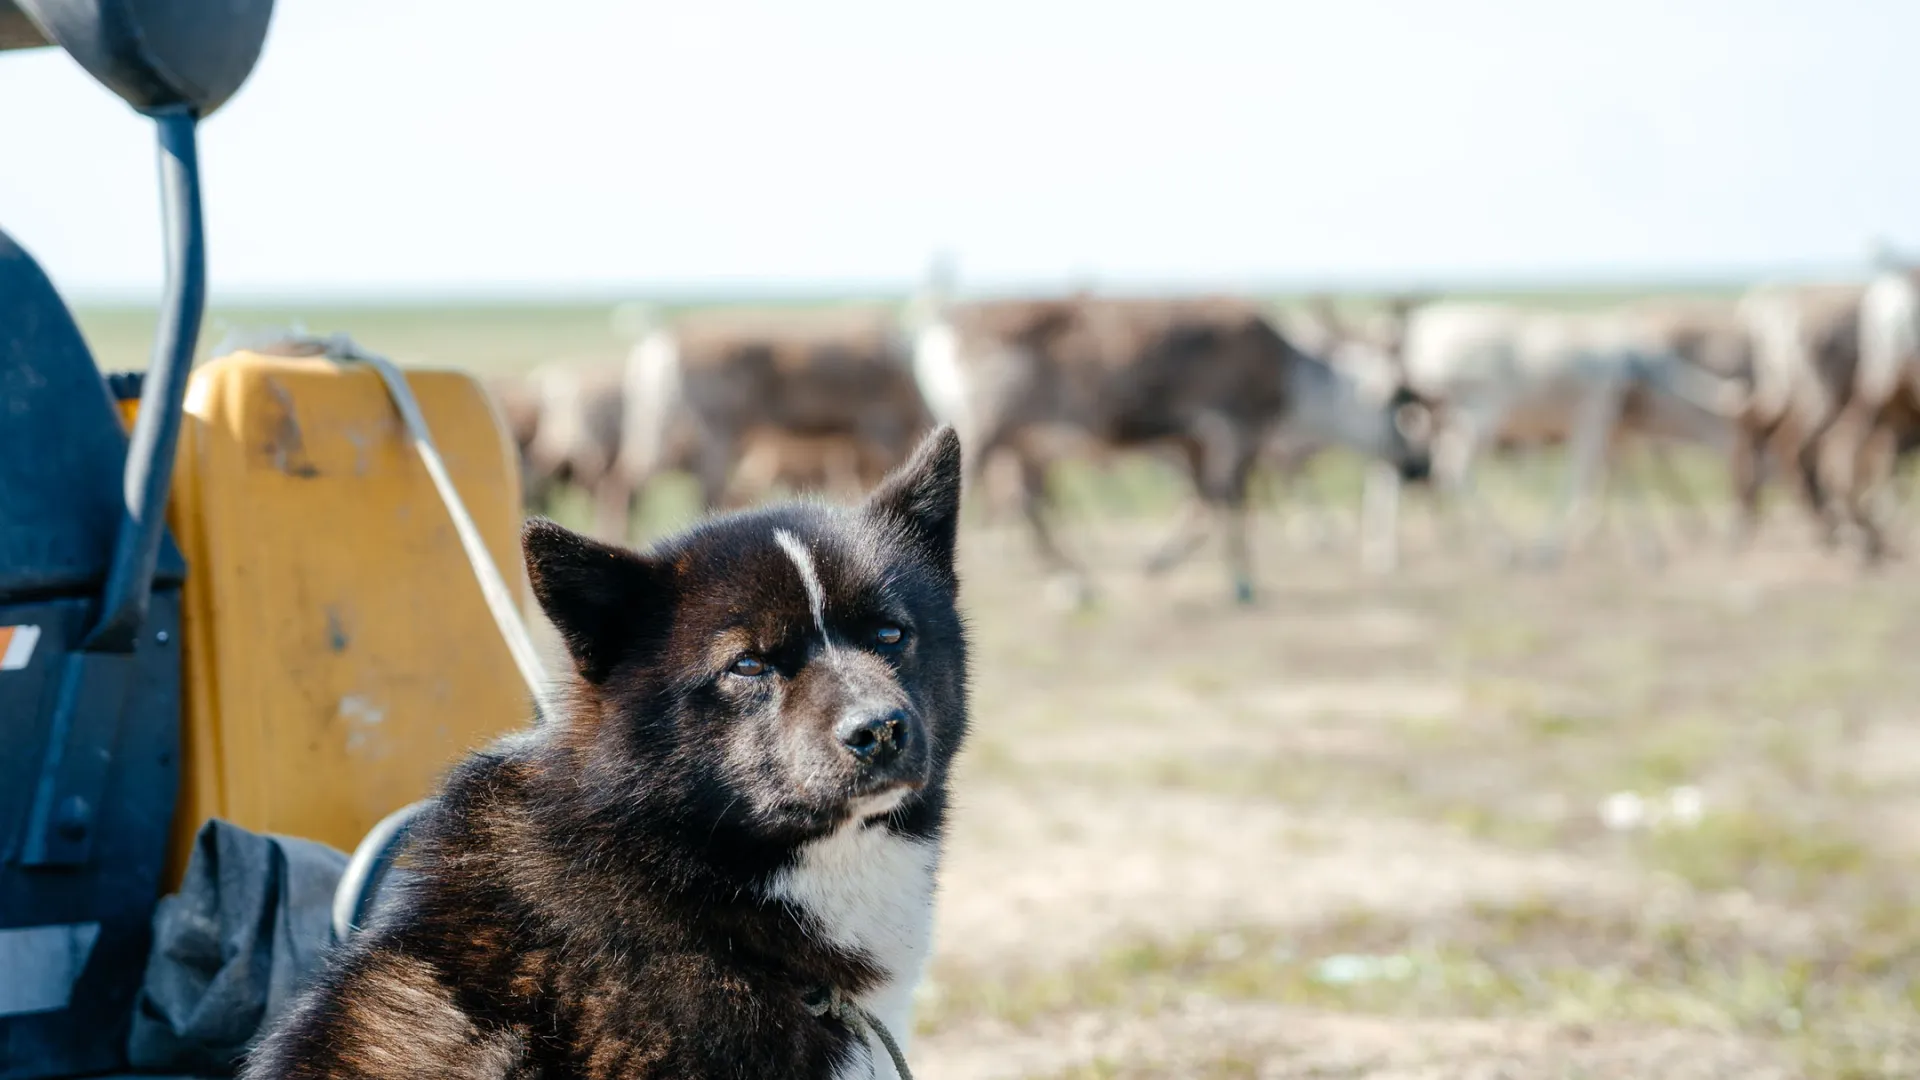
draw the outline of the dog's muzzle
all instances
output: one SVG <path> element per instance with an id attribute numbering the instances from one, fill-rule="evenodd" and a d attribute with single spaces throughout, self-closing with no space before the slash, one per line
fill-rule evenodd
<path id="1" fill-rule="evenodd" d="M 913 737 L 911 720 L 904 710 L 894 709 L 884 712 L 856 712 L 844 717 L 835 729 L 835 736 L 842 748 L 862 770 L 885 771 L 908 751 Z"/>

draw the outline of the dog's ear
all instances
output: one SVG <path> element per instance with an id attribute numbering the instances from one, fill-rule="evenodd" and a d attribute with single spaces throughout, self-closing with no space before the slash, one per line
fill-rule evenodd
<path id="1" fill-rule="evenodd" d="M 943 425 L 924 439 L 909 462 L 884 480 L 867 500 L 866 513 L 900 528 L 920 556 L 941 573 L 949 588 L 956 586 L 955 557 L 962 485 L 962 456 L 960 440 L 952 427 Z"/>
<path id="2" fill-rule="evenodd" d="M 657 565 L 632 551 L 595 541 L 544 519 L 527 520 L 521 536 L 528 574 L 538 602 L 559 633 L 581 676 L 594 685 L 603 682 L 620 660 L 666 625 L 672 603 L 668 575 Z"/>

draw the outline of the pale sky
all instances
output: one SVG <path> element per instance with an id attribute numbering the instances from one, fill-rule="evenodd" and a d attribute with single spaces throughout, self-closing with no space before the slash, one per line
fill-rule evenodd
<path id="1" fill-rule="evenodd" d="M 1858 264 L 1877 235 L 1920 251 L 1920 7 L 1910 0 L 1339 0 L 1141 4 L 1071 0 L 663 2 L 623 0 L 280 0 L 265 53 L 248 86 L 202 129 L 214 298 L 616 294 L 654 290 L 907 288 L 939 249 L 955 252 L 965 285 L 1136 283 L 1211 287 L 1755 274 Z M 0 55 L 0 220 L 73 295 L 154 291 L 160 258 L 151 138 L 143 122 L 56 52 Z"/>

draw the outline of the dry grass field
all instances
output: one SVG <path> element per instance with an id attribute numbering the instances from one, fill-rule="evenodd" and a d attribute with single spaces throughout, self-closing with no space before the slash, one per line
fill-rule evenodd
<path id="1" fill-rule="evenodd" d="M 1679 544 L 1656 572 L 1604 535 L 1557 571 L 1509 570 L 1425 536 L 1420 514 L 1400 573 L 1363 575 L 1345 523 L 1324 549 L 1302 542 L 1297 520 L 1270 510 L 1259 523 L 1260 604 L 1235 608 L 1211 551 L 1166 579 L 1147 581 L 1137 569 L 1172 509 L 1162 477 L 1069 478 L 1068 540 L 1089 557 L 1104 588 L 1098 605 L 1072 614 L 1052 607 L 1022 535 L 1009 524 L 971 523 L 964 540 L 965 600 L 976 642 L 975 734 L 958 776 L 959 805 L 942 886 L 937 959 L 925 988 L 911 1057 L 924 1080 L 1097 1077 L 1663 1078 L 1920 1077 L 1920 570 L 1909 560 L 1870 576 L 1810 546 L 1802 521 L 1780 507 L 1755 549 L 1736 557 L 1706 538 Z M 601 309 L 523 319 L 479 310 L 438 327 L 385 312 L 305 321 L 316 331 L 348 326 L 368 345 L 410 359 L 498 368 L 564 355 L 619 355 Z M 138 364 L 132 315 L 90 314 L 87 328 L 113 367 Z M 1519 506 L 1545 479 L 1522 468 L 1505 496 Z M 1328 488 L 1350 495 L 1351 468 L 1333 463 Z M 655 529 L 685 512 L 670 504 L 645 519 Z"/>
<path id="2" fill-rule="evenodd" d="M 944 871 L 939 958 L 926 993 L 916 1056 L 926 1077 L 1907 1077 L 1920 1075 L 1920 662 L 1920 582 L 1898 570 L 1874 582 L 1800 547 L 1784 521 L 1762 549 L 1736 560 L 1709 548 L 1684 553 L 1656 577 L 1603 549 L 1568 571 L 1513 575 L 1466 557 L 1421 550 L 1393 581 L 1361 576 L 1349 554 L 1315 555 L 1266 544 L 1267 599 L 1252 611 L 1229 607 L 1215 566 L 1148 584 L 1133 571 L 1152 534 L 1137 524 L 1076 530 L 1102 554 L 1108 597 L 1093 613 L 1059 616 L 1039 601 L 1019 537 L 989 530 L 968 535 L 968 598 L 979 645 L 975 741 L 965 761 L 952 859 Z"/>

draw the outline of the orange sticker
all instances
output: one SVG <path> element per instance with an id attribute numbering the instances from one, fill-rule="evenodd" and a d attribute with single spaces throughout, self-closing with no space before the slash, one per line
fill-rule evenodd
<path id="1" fill-rule="evenodd" d="M 15 626 L 0 627 L 0 671 L 23 670 L 30 661 L 42 631 L 38 625 L 19 625 Z"/>

